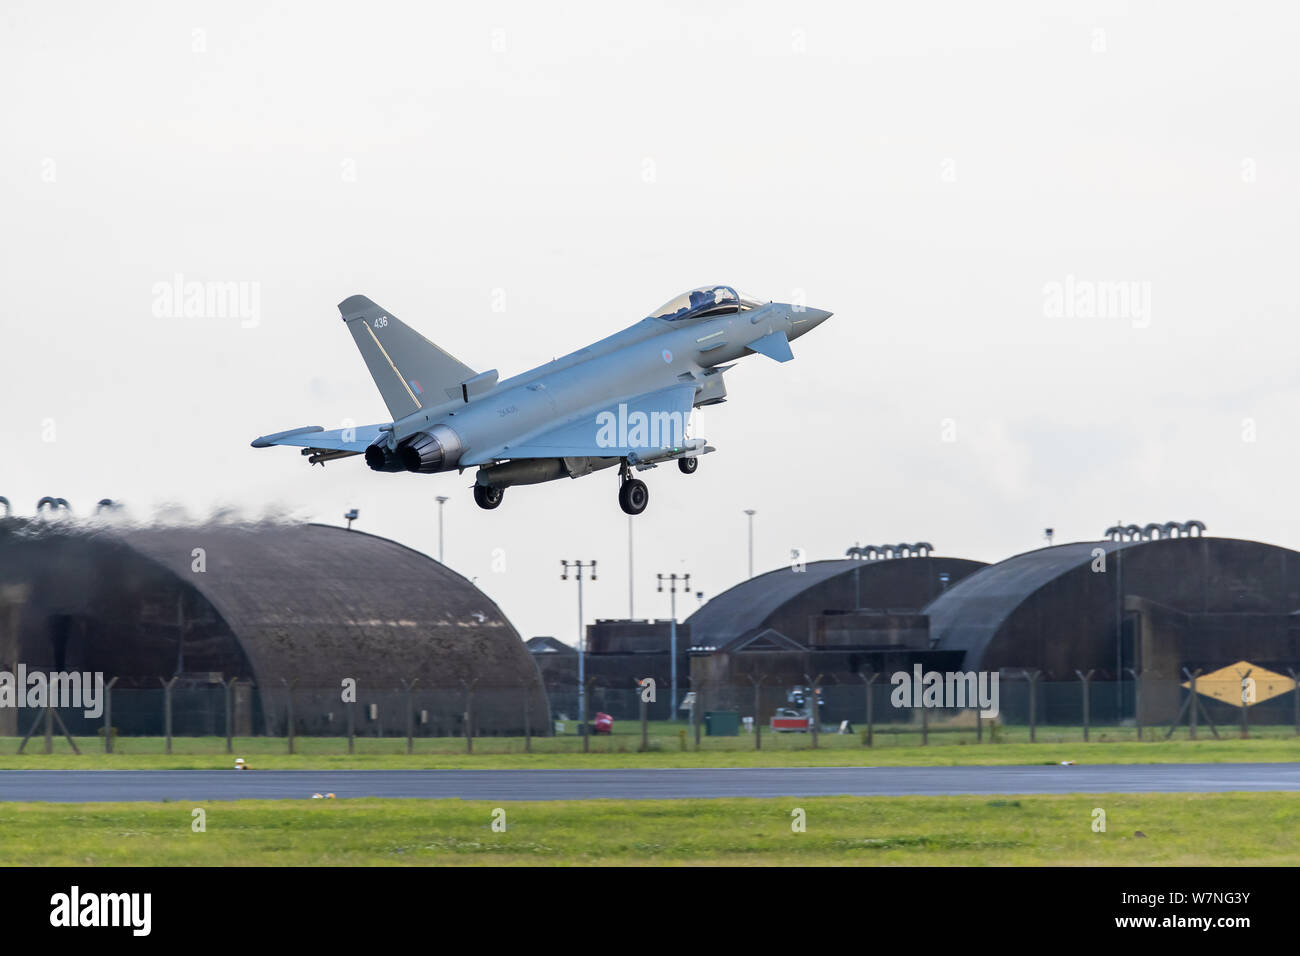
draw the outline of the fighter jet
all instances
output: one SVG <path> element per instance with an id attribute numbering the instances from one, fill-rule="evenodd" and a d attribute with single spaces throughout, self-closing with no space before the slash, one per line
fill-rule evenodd
<path id="1" fill-rule="evenodd" d="M 330 430 L 309 426 L 258 437 L 251 446 L 297 445 L 312 465 L 359 454 L 373 471 L 429 474 L 478 468 L 473 491 L 476 504 L 487 510 L 500 506 L 506 488 L 586 475 L 618 466 L 620 507 L 631 516 L 645 511 L 649 496 L 646 484 L 632 475 L 675 459 L 682 474 L 695 473 L 700 456 L 716 449 L 687 432 L 692 409 L 726 401 L 724 375 L 737 360 L 754 353 L 782 363 L 794 358 L 789 343 L 831 317 L 830 311 L 752 298 L 722 284 L 683 292 L 631 326 L 575 352 L 503 381 L 495 369 L 476 373 L 365 296 L 353 295 L 338 307 L 393 418 L 390 422 Z"/>

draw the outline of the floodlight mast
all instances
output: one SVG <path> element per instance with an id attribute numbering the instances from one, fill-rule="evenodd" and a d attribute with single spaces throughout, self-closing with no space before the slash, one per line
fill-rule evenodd
<path id="1" fill-rule="evenodd" d="M 580 732 L 582 736 L 584 753 L 589 750 L 589 742 L 586 715 L 585 676 L 585 638 L 582 583 L 584 579 L 583 570 L 590 569 L 590 580 L 596 581 L 596 559 L 588 562 L 561 560 L 562 568 L 561 580 L 568 580 L 570 570 L 574 573 L 578 587 L 578 696 Z"/>
<path id="2" fill-rule="evenodd" d="M 744 513 L 748 518 L 748 578 L 752 579 L 754 575 L 753 552 L 753 518 L 756 513 L 756 509 L 744 509 Z"/>
<path id="3" fill-rule="evenodd" d="M 438 507 L 438 562 L 445 564 L 444 557 L 443 512 L 445 504 L 449 499 L 448 496 L 440 496 L 435 497 Z"/>
<path id="4" fill-rule="evenodd" d="M 677 619 L 675 607 L 675 598 L 678 588 L 678 581 L 682 583 L 681 590 L 690 593 L 690 574 L 680 575 L 673 573 L 667 575 L 660 573 L 657 576 L 657 590 L 661 593 L 665 590 L 664 585 L 666 580 L 670 595 L 671 617 L 670 640 L 671 694 L 670 703 L 671 719 L 676 721 L 678 717 L 677 644 Z"/>

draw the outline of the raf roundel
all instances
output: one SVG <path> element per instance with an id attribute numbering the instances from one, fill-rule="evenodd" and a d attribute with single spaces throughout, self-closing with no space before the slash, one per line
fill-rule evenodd
<path id="1" fill-rule="evenodd" d="M 662 353 L 663 360 L 667 364 L 671 364 L 673 357 L 672 352 L 666 348 Z"/>

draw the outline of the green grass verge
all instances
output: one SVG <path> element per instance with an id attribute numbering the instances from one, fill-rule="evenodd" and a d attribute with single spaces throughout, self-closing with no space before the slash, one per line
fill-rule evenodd
<path id="1" fill-rule="evenodd" d="M 335 800 L 80 804 L 0 804 L 0 865 L 585 865 L 725 864 L 730 865 L 1293 865 L 1300 861 L 1300 802 L 1290 793 L 984 797 L 906 797 L 501 803 L 405 800 Z M 806 833 L 791 831 L 795 807 L 806 812 Z M 193 809 L 206 811 L 206 832 L 192 832 Z M 1092 831 L 1095 808 L 1106 811 L 1106 833 Z M 496 806 L 505 810 L 505 833 L 491 829 Z"/>
<path id="2" fill-rule="evenodd" d="M 958 733 L 933 733 L 927 746 L 921 745 L 919 734 L 877 734 L 874 747 L 865 747 L 859 735 L 822 735 L 815 750 L 808 735 L 763 735 L 763 750 L 754 751 L 752 737 L 702 738 L 698 752 L 692 739 L 663 732 L 650 738 L 651 750 L 640 753 L 640 735 L 622 734 L 592 739 L 592 753 L 581 753 L 581 741 L 573 737 L 534 738 L 531 753 L 525 752 L 523 738 L 491 737 L 474 740 L 474 753 L 465 754 L 465 741 L 453 738 L 415 738 L 414 753 L 407 755 L 405 738 L 356 738 L 356 753 L 349 755 L 343 738 L 298 738 L 292 756 L 283 738 L 236 738 L 233 754 L 226 755 L 224 738 L 175 738 L 170 756 L 161 738 L 119 738 L 115 754 L 104 754 L 102 738 L 77 738 L 82 754 L 73 754 L 63 738 L 55 738 L 53 754 L 42 754 L 44 739 L 30 740 L 24 753 L 17 754 L 17 738 L 0 738 L 0 769 L 230 769 L 235 756 L 243 757 L 253 769 L 525 768 L 654 767 L 1017 765 L 1074 761 L 1078 763 L 1288 762 L 1300 760 L 1300 741 L 1290 727 L 1252 728 L 1250 739 L 1240 739 L 1223 730 L 1218 741 L 1204 731 L 1196 741 L 1187 739 L 1185 729 L 1165 741 L 1162 730 L 1137 742 L 1133 728 L 1096 730 L 1087 744 L 1077 737 L 1077 729 L 1038 728 L 1037 742 L 1030 743 L 1025 728 L 1001 729 L 996 741 L 986 734 L 983 744 Z"/>

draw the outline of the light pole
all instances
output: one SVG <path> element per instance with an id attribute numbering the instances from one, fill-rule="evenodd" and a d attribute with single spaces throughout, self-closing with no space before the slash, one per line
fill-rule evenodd
<path id="1" fill-rule="evenodd" d="M 583 737 L 585 751 L 588 745 L 586 714 L 585 683 L 585 668 L 584 659 L 585 641 L 582 582 L 584 569 L 590 568 L 592 581 L 596 581 L 596 561 L 562 561 L 562 571 L 561 580 L 568 580 L 570 569 L 574 573 L 578 586 L 578 692 L 580 731 Z"/>
<path id="2" fill-rule="evenodd" d="M 1123 613 L 1122 588 L 1122 548 L 1121 543 L 1117 543 L 1114 555 L 1114 559 L 1116 578 L 1115 601 L 1116 651 L 1116 674 L 1117 720 L 1122 719 L 1123 702 L 1122 679 L 1123 674 L 1122 665 Z M 1116 527 L 1123 528 L 1122 522 L 1116 521 Z M 1122 531 L 1117 537 L 1122 542 L 1123 535 Z"/>
<path id="3" fill-rule="evenodd" d="M 443 511 L 446 500 L 449 500 L 447 496 L 437 496 L 436 500 L 439 506 L 439 542 L 438 557 L 439 563 L 444 563 Z"/>
<path id="4" fill-rule="evenodd" d="M 752 579 L 754 575 L 753 556 L 753 518 L 756 512 L 754 509 L 745 509 L 744 513 L 748 516 L 748 577 Z"/>
<path id="5" fill-rule="evenodd" d="M 670 637 L 671 711 L 671 719 L 676 721 L 678 717 L 677 662 L 677 620 L 675 606 L 675 597 L 680 582 L 682 592 L 690 593 L 690 574 L 680 575 L 673 573 L 666 575 L 659 573 L 657 577 L 657 591 L 663 592 L 667 583 L 670 595 L 671 617 Z"/>
<path id="6" fill-rule="evenodd" d="M 633 551 L 633 532 L 632 517 L 634 516 L 628 515 L 628 562 L 629 612 L 628 616 L 629 620 L 634 619 L 634 587 L 633 566 L 634 562 Z"/>

